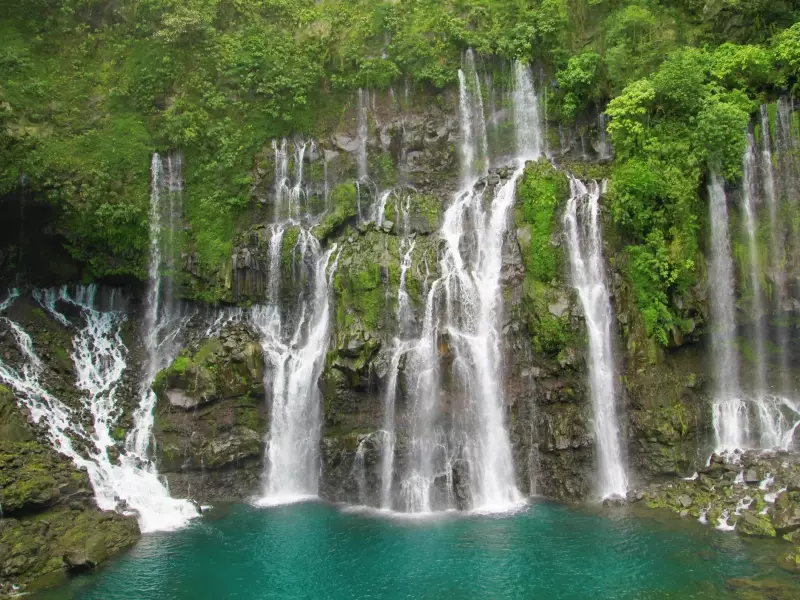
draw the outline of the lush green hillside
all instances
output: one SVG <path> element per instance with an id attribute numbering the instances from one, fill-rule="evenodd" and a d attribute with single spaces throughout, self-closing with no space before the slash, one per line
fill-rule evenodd
<path id="1" fill-rule="evenodd" d="M 357 88 L 405 88 L 431 93 L 454 84 L 464 48 L 498 60 L 522 60 L 538 65 L 551 85 L 547 90 L 548 119 L 566 124 L 606 107 L 616 156 L 610 196 L 613 215 L 625 234 L 636 295 L 651 334 L 665 343 L 668 330 L 679 323 L 669 307 L 668 294 L 684 290 L 694 279 L 703 220 L 702 183 L 709 166 L 737 179 L 748 116 L 761 102 L 795 89 L 800 61 L 800 10 L 790 1 L 699 0 L 639 1 L 617 0 L 394 0 L 13 0 L 0 7 L 0 193 L 7 203 L 19 195 L 20 184 L 56 204 L 60 214 L 58 226 L 72 256 L 87 267 L 87 276 L 144 275 L 147 244 L 147 204 L 150 152 L 180 147 L 187 157 L 187 217 L 191 225 L 191 241 L 202 261 L 211 265 L 227 257 L 238 219 L 250 202 L 252 158 L 269 138 L 295 132 L 319 134 L 340 115 Z"/>

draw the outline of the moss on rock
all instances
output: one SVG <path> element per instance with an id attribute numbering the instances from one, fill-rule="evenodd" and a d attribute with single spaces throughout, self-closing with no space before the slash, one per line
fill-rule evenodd
<path id="1" fill-rule="evenodd" d="M 568 198 L 569 186 L 565 173 L 557 169 L 548 161 L 543 159 L 537 162 L 528 164 L 517 191 L 519 206 L 516 219 L 519 228 L 527 230 L 519 237 L 527 276 L 541 282 L 549 282 L 558 277 L 560 254 L 552 240 L 559 230 L 557 215 L 559 205 Z"/>
<path id="2" fill-rule="evenodd" d="M 241 500 L 255 492 L 260 474 L 267 424 L 266 406 L 263 400 L 264 359 L 262 349 L 248 329 L 240 327 L 226 329 L 219 337 L 206 339 L 198 345 L 184 351 L 169 368 L 159 374 L 155 386 L 158 396 L 153 434 L 156 440 L 155 451 L 159 471 L 167 475 L 172 491 L 203 501 L 220 500 Z"/>
<path id="3" fill-rule="evenodd" d="M 330 199 L 331 211 L 323 217 L 319 224 L 313 230 L 314 234 L 320 242 L 324 242 L 340 228 L 357 215 L 357 192 L 355 186 L 352 182 L 348 182 L 337 185 L 331 192 Z"/>
<path id="4" fill-rule="evenodd" d="M 33 430 L 25 421 L 7 388 L 0 388 L 0 412 L 5 423 L 0 429 L 0 506 L 3 516 L 0 520 L 0 580 L 20 586 L 27 590 L 57 584 L 70 572 L 91 569 L 135 543 L 140 536 L 136 519 L 111 512 L 103 512 L 97 508 L 87 473 L 78 470 L 68 458 L 57 453 L 48 443 L 37 440 Z"/>

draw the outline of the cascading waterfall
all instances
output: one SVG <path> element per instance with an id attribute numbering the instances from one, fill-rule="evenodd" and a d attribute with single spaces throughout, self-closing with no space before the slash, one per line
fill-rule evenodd
<path id="1" fill-rule="evenodd" d="M 96 286 L 78 286 L 73 297 L 65 286 L 58 290 L 35 291 L 34 296 L 59 323 L 74 330 L 72 360 L 75 370 L 77 388 L 84 393 L 80 413 L 88 416 L 92 423 L 91 434 L 83 427 L 81 417 L 48 392 L 42 380 L 44 372 L 42 362 L 36 354 L 31 339 L 17 324 L 5 319 L 12 329 L 25 361 L 21 372 L 11 370 L 0 363 L 0 377 L 12 386 L 37 423 L 44 422 L 51 443 L 60 452 L 71 458 L 78 467 L 86 469 L 93 487 L 98 506 L 105 510 L 135 511 L 143 532 L 178 528 L 197 515 L 197 508 L 189 502 L 170 498 L 154 470 L 130 453 L 121 455 L 118 463 L 113 463 L 108 452 L 116 446 L 112 432 L 119 416 L 118 387 L 126 365 L 127 350 L 120 334 L 126 315 L 116 305 L 115 293 L 110 296 L 108 310 L 97 309 Z M 75 326 L 58 308 L 59 302 L 79 309 L 83 325 Z M 85 455 L 78 453 L 71 442 L 76 439 L 85 440 Z"/>
<path id="2" fill-rule="evenodd" d="M 407 280 L 408 272 L 412 265 L 412 257 L 416 241 L 408 237 L 409 226 L 410 200 L 408 196 L 403 197 L 395 196 L 395 213 L 398 217 L 398 227 L 402 237 L 399 251 L 403 253 L 398 290 L 398 303 L 396 312 L 398 333 L 393 342 L 393 351 L 390 361 L 387 383 L 383 399 L 383 440 L 381 450 L 381 481 L 380 508 L 386 510 L 392 509 L 392 493 L 394 474 L 395 436 L 395 408 L 400 362 L 414 342 L 410 338 L 413 316 L 410 299 L 407 289 Z"/>
<path id="3" fill-rule="evenodd" d="M 770 247 L 770 271 L 773 284 L 773 306 L 776 314 L 781 314 L 787 297 L 786 280 L 784 269 L 784 257 L 785 235 L 783 224 L 778 217 L 778 201 L 775 182 L 768 106 L 765 104 L 760 107 L 762 147 L 760 165 L 763 181 L 762 187 L 769 214 Z M 786 393 L 788 385 L 784 378 L 789 373 L 788 354 L 788 336 L 786 327 L 779 327 L 777 333 L 777 340 L 780 369 L 784 377 L 782 393 Z"/>
<path id="4" fill-rule="evenodd" d="M 303 173 L 306 153 L 308 149 L 313 153 L 315 148 L 313 142 L 309 143 L 303 140 L 292 143 L 292 152 L 289 151 L 289 143 L 286 139 L 282 139 L 279 144 L 277 140 L 271 141 L 275 158 L 275 189 L 274 218 L 276 222 L 285 221 L 294 222 L 299 220 L 307 211 L 308 195 L 304 185 Z M 294 164 L 293 183 L 290 174 L 290 163 L 293 159 Z"/>
<path id="5" fill-rule="evenodd" d="M 409 467 L 401 483 L 401 494 L 405 512 L 416 513 L 428 513 L 440 506 L 448 507 L 447 503 L 435 503 L 434 484 L 437 476 L 445 478 L 449 485 L 452 471 L 447 441 L 444 432 L 437 425 L 440 391 L 439 356 L 436 342 L 439 325 L 437 295 L 440 281 L 436 280 L 427 293 L 422 331 L 419 339 L 409 354 L 406 377 L 406 387 L 412 410 Z"/>
<path id="6" fill-rule="evenodd" d="M 0 379 L 13 389 L 18 400 L 25 406 L 33 422 L 44 426 L 51 444 L 56 450 L 72 459 L 78 468 L 85 468 L 89 474 L 92 482 L 100 481 L 94 463 L 80 455 L 73 447 L 72 436 L 89 439 L 80 422 L 72 418 L 72 410 L 47 391 L 42 381 L 44 365 L 36 353 L 30 336 L 16 322 L 3 315 L 0 319 L 10 330 L 21 354 L 22 362 L 20 367 L 14 368 L 0 360 Z M 20 295 L 17 289 L 12 289 L 0 305 L 0 312 L 5 312 Z M 102 493 L 98 495 L 98 503 L 106 498 L 106 494 Z"/>
<path id="7" fill-rule="evenodd" d="M 760 189 L 767 206 L 770 229 L 770 269 L 773 275 L 776 313 L 783 313 L 783 299 L 786 293 L 782 250 L 786 233 L 777 216 L 778 205 L 773 171 L 767 110 L 762 106 L 762 149 L 759 154 L 753 134 L 748 131 L 746 148 L 743 158 L 742 209 L 748 256 L 749 280 L 752 296 L 753 347 L 755 373 L 753 386 L 746 392 L 742 389 L 735 338 L 737 329 L 734 301 L 734 279 L 728 228 L 727 200 L 722 180 L 712 173 L 709 188 L 711 210 L 712 254 L 709 275 L 713 324 L 712 347 L 717 388 L 713 408 L 713 417 L 717 452 L 748 448 L 790 449 L 795 431 L 800 424 L 800 405 L 783 391 L 777 394 L 770 391 L 767 375 L 768 355 L 767 333 L 764 324 L 764 306 L 758 240 L 758 202 Z M 784 378 L 788 364 L 787 351 L 788 343 L 785 327 L 779 325 L 777 337 L 781 372 Z M 778 103 L 779 136 L 787 135 L 789 128 L 787 108 Z M 778 146 L 790 145 L 790 140 L 783 140 Z M 781 170 L 781 186 L 786 186 Z M 787 390 L 785 381 L 780 387 Z"/>
<path id="8" fill-rule="evenodd" d="M 125 449 L 117 463 L 112 463 L 108 453 L 115 444 L 111 431 L 118 417 L 117 390 L 126 362 L 127 349 L 121 340 L 121 328 L 126 316 L 115 308 L 112 296 L 110 310 L 102 311 L 96 308 L 96 288 L 78 286 L 73 297 L 66 288 L 34 292 L 35 297 L 58 323 L 74 330 L 72 359 L 77 377 L 76 386 L 84 392 L 83 410 L 89 413 L 93 425 L 91 434 L 87 433 L 73 412 L 47 391 L 41 379 L 43 368 L 29 336 L 10 320 L 6 320 L 14 333 L 25 361 L 21 373 L 2 367 L 2 377 L 13 387 L 35 421 L 44 421 L 53 446 L 88 472 L 100 508 L 136 511 L 142 532 L 179 528 L 199 513 L 191 502 L 171 498 L 148 455 L 156 397 L 151 388 L 157 372 L 171 362 L 177 348 L 176 341 L 187 319 L 174 303 L 171 277 L 162 277 L 162 272 L 172 272 L 180 195 L 182 187 L 180 154 L 171 154 L 165 159 L 154 153 L 152 163 L 149 281 L 143 320 L 142 337 L 146 352 L 146 363 L 140 387 L 139 404 L 133 415 L 133 427 L 125 442 Z M 58 308 L 58 302 L 79 308 L 84 325 L 77 328 Z M 74 451 L 72 438 L 87 440 L 86 457 Z M 167 217 L 168 227 L 162 231 L 162 215 Z M 162 192 L 167 192 L 167 202 L 162 197 Z"/>
<path id="9" fill-rule="evenodd" d="M 462 170 L 462 182 L 465 189 L 471 189 L 475 178 L 486 173 L 489 163 L 488 143 L 481 87 L 475 64 L 473 51 L 469 49 L 465 54 L 463 68 L 458 71 L 459 85 L 459 108 L 460 128 L 462 137 L 460 147 Z"/>
<path id="10" fill-rule="evenodd" d="M 745 433 L 748 429 L 748 411 L 741 394 L 739 382 L 739 367 L 735 344 L 736 330 L 734 307 L 734 283 L 729 234 L 727 200 L 723 181 L 716 173 L 712 173 L 708 187 L 710 206 L 711 240 L 711 258 L 709 266 L 709 285 L 713 323 L 712 334 L 712 357 L 715 375 L 715 389 L 713 407 L 713 421 L 717 451 L 746 447 Z"/>
<path id="11" fill-rule="evenodd" d="M 577 291 L 585 316 L 589 345 L 589 370 L 590 390 L 594 414 L 594 429 L 598 462 L 598 490 L 602 498 L 625 495 L 627 491 L 627 477 L 623 461 L 616 407 L 617 395 L 615 383 L 615 366 L 612 347 L 612 312 L 602 253 L 602 239 L 599 218 L 599 206 L 600 188 L 595 181 L 590 184 L 589 189 L 578 179 L 570 176 L 570 187 L 571 193 L 564 218 L 570 261 L 572 282 Z"/>
<path id="12" fill-rule="evenodd" d="M 317 496 L 318 491 L 319 457 L 318 447 L 321 428 L 321 400 L 317 384 L 327 350 L 330 324 L 329 297 L 338 258 L 328 267 L 336 246 L 323 253 L 315 236 L 301 228 L 295 249 L 305 279 L 311 280 L 309 293 L 302 291 L 298 299 L 299 313 L 294 324 L 287 322 L 285 326 L 290 335 L 287 341 L 284 336 L 284 325 L 279 305 L 257 306 L 252 309 L 251 320 L 261 335 L 263 351 L 269 367 L 264 386 L 271 392 L 271 423 L 267 446 L 267 469 L 263 496 L 258 502 L 263 505 L 283 504 Z"/>
<path id="13" fill-rule="evenodd" d="M 761 283 L 761 261 L 758 244 L 758 210 L 759 190 L 763 190 L 763 196 L 769 213 L 771 270 L 774 275 L 777 314 L 781 314 L 785 287 L 785 279 L 782 252 L 784 229 L 777 222 L 777 203 L 771 157 L 768 114 L 762 106 L 762 150 L 759 156 L 753 133 L 748 130 L 746 148 L 743 156 L 742 209 L 748 254 L 749 278 L 752 297 L 753 346 L 755 369 L 754 384 L 749 392 L 727 390 L 728 400 L 715 405 L 715 430 L 718 434 L 718 450 L 730 450 L 747 447 L 788 449 L 792 443 L 794 432 L 800 422 L 800 406 L 784 393 L 770 393 L 767 377 L 768 352 L 764 316 L 763 290 Z M 781 372 L 784 377 L 788 366 L 787 351 L 788 342 L 785 327 L 781 326 L 778 330 L 778 344 Z M 785 122 L 788 117 L 784 115 L 780 135 L 789 127 Z M 735 329 L 735 322 L 724 327 Z M 782 387 L 785 391 L 788 387 L 784 382 Z M 721 377 L 730 376 L 726 371 Z M 759 175 L 762 183 L 759 189 Z"/>
<path id="14" fill-rule="evenodd" d="M 760 257 L 758 252 L 756 202 L 758 195 L 756 174 L 758 169 L 757 152 L 753 135 L 748 131 L 746 148 L 743 161 L 743 204 L 750 270 L 750 282 L 753 296 L 754 342 L 756 370 L 755 388 L 752 397 L 758 423 L 758 448 L 789 448 L 796 423 L 800 418 L 797 409 L 789 399 L 768 393 L 766 363 L 766 335 L 763 322 L 763 304 L 760 274 Z M 769 199 L 771 185 L 770 176 L 766 174 L 765 179 L 766 194 Z M 755 436 L 749 432 L 745 432 L 751 443 L 756 443 Z M 773 199 L 768 201 L 770 210 L 774 210 Z M 788 414 L 792 420 L 787 419 L 784 413 Z M 775 215 L 770 213 L 771 222 Z M 768 137 L 764 141 L 768 143 Z"/>
<path id="15" fill-rule="evenodd" d="M 290 177 L 288 143 L 283 139 L 280 144 L 273 142 L 276 167 L 275 200 L 276 208 L 269 242 L 267 304 L 252 307 L 248 319 L 260 336 L 267 368 L 263 383 L 271 401 L 271 424 L 267 442 L 263 494 L 256 502 L 263 506 L 288 503 L 316 496 L 318 488 L 318 447 L 321 430 L 321 400 L 317 384 L 327 350 L 330 323 L 329 306 L 330 289 L 336 269 L 336 261 L 329 267 L 336 245 L 325 253 L 309 228 L 313 223 L 308 206 L 308 197 L 303 178 L 303 167 L 307 142 L 294 143 L 294 182 Z M 284 305 L 281 287 L 283 248 L 289 227 L 297 227 L 297 237 L 291 253 L 297 286 L 290 291 L 298 291 L 295 302 Z M 366 107 L 366 102 L 360 93 L 360 99 Z"/>
<path id="16" fill-rule="evenodd" d="M 490 206 L 486 207 L 483 191 L 475 189 L 476 179 L 487 171 L 488 155 L 481 89 L 472 52 L 465 53 L 464 69 L 459 72 L 462 174 L 463 187 L 445 213 L 440 234 L 445 243 L 440 262 L 441 278 L 433 283 L 427 296 L 421 337 L 409 353 L 406 387 L 411 401 L 411 452 L 408 472 L 402 481 L 402 494 L 407 512 L 425 512 L 449 505 L 453 500 L 437 498 L 435 482 L 441 478 L 447 479 L 447 489 L 451 491 L 454 464 L 460 451 L 467 466 L 471 508 L 483 511 L 507 510 L 523 500 L 516 486 L 510 442 L 505 424 L 501 341 L 499 333 L 502 320 L 502 253 L 508 222 L 508 213 L 514 201 L 517 181 L 523 173 L 526 160 L 541 156 L 541 121 L 530 69 L 522 64 L 515 64 L 514 108 L 517 150 L 517 167 L 511 177 L 496 190 Z M 445 333 L 453 353 L 453 377 L 464 405 L 462 417 L 452 424 L 449 435 L 445 433 L 441 418 L 439 339 Z"/>
<path id="17" fill-rule="evenodd" d="M 185 315 L 174 299 L 172 277 L 175 254 L 173 235 L 178 230 L 179 218 L 177 203 L 181 202 L 183 186 L 180 157 L 168 155 L 166 174 L 162 157 L 154 153 L 151 167 L 150 256 L 142 335 L 146 352 L 145 368 L 140 386 L 139 404 L 133 415 L 133 427 L 125 442 L 126 453 L 120 460 L 129 476 L 128 486 L 139 496 L 141 503 L 152 502 L 156 505 L 139 523 L 143 530 L 173 529 L 181 526 L 198 513 L 191 502 L 170 498 L 168 491 L 158 478 L 156 466 L 148 457 L 154 418 L 154 410 L 157 399 L 152 387 L 156 374 L 170 364 L 179 350 L 179 338 L 191 315 Z M 168 192 L 168 201 L 165 206 L 162 196 L 163 191 Z M 167 216 L 167 223 L 162 227 L 162 216 Z"/>

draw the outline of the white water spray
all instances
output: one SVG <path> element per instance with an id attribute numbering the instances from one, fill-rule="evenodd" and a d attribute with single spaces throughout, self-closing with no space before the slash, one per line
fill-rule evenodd
<path id="1" fill-rule="evenodd" d="M 284 336 L 284 328 L 291 328 L 291 323 L 284 324 L 278 304 L 253 307 L 251 314 L 252 322 L 261 335 L 263 351 L 269 367 L 265 380 L 265 387 L 271 391 L 271 424 L 267 445 L 267 466 L 265 486 L 259 505 L 285 504 L 316 496 L 318 491 L 319 459 L 319 441 L 321 430 L 321 402 L 318 384 L 328 346 L 330 321 L 329 308 L 329 295 L 336 269 L 336 260 L 328 267 L 335 246 L 323 254 L 316 238 L 301 228 L 295 249 L 301 264 L 311 282 L 311 289 L 308 298 L 302 291 L 299 300 L 299 313 L 288 341 Z"/>
<path id="2" fill-rule="evenodd" d="M 712 356 L 714 367 L 716 387 L 713 406 L 713 420 L 717 452 L 746 447 L 745 433 L 748 428 L 748 411 L 740 391 L 738 358 L 735 346 L 736 327 L 734 309 L 734 282 L 728 226 L 727 200 L 723 181 L 716 173 L 712 173 L 708 187 L 710 206 L 711 238 L 712 245 L 709 269 L 709 287 L 713 322 L 712 337 Z"/>
<path id="3" fill-rule="evenodd" d="M 588 188 L 578 179 L 570 177 L 571 196 L 568 202 L 564 219 L 570 259 L 572 282 L 577 291 L 584 311 L 589 343 L 589 375 L 591 396 L 594 412 L 594 428 L 599 471 L 598 484 L 600 497 L 623 496 L 627 493 L 627 477 L 623 462 L 616 408 L 617 396 L 615 381 L 616 366 L 614 362 L 612 346 L 612 313 L 602 251 L 602 242 L 599 214 L 600 187 L 593 181 Z"/>

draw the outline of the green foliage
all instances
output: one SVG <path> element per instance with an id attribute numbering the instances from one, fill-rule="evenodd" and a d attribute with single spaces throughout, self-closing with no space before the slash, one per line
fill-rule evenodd
<path id="1" fill-rule="evenodd" d="M 796 23 L 789 28 L 775 36 L 774 41 L 774 54 L 782 69 L 790 79 L 792 83 L 796 85 L 800 71 L 800 23 Z"/>
<path id="2" fill-rule="evenodd" d="M 700 197 L 701 185 L 707 171 L 714 171 L 733 181 L 740 176 L 745 139 L 744 133 L 754 104 L 748 94 L 778 81 L 771 69 L 771 55 L 765 48 L 727 43 L 713 51 L 695 48 L 684 48 L 673 52 L 655 72 L 626 86 L 622 93 L 610 102 L 606 112 L 612 119 L 608 127 L 619 161 L 614 169 L 610 192 L 612 216 L 628 240 L 628 268 L 636 299 L 649 334 L 666 346 L 672 328 L 681 328 L 684 322 L 681 310 L 672 300 L 682 296 L 695 281 L 700 227 L 698 216 L 704 214 Z"/>
<path id="3" fill-rule="evenodd" d="M 564 173 L 554 168 L 549 161 L 543 160 L 528 166 L 518 187 L 518 196 L 521 201 L 521 221 L 530 226 L 530 241 L 524 244 L 523 258 L 528 273 L 538 281 L 549 282 L 558 276 L 558 250 L 552 246 L 551 241 L 553 235 L 559 228 L 556 217 L 557 207 L 568 197 L 568 183 Z"/>
<path id="4" fill-rule="evenodd" d="M 337 294 L 337 322 L 345 325 L 340 329 L 345 333 L 353 329 L 347 325 L 355 319 L 360 320 L 364 328 L 370 331 L 380 330 L 383 315 L 386 308 L 385 291 L 381 280 L 380 265 L 374 264 L 359 270 L 351 269 L 347 272 L 337 273 L 334 283 L 334 288 Z"/>
<path id="5" fill-rule="evenodd" d="M 714 77 L 722 84 L 728 88 L 757 91 L 775 83 L 780 83 L 780 72 L 776 72 L 773 63 L 774 59 L 772 54 L 767 48 L 751 45 L 742 46 L 731 43 L 726 43 L 716 48 L 711 57 L 711 71 Z"/>
<path id="6" fill-rule="evenodd" d="M 542 355 L 554 358 L 566 347 L 570 339 L 569 326 L 565 318 L 558 318 L 545 312 L 538 321 L 532 339 L 532 346 L 537 355 Z"/>
<path id="7" fill-rule="evenodd" d="M 597 69 L 601 59 L 600 55 L 594 52 L 584 52 L 570 58 L 566 68 L 557 72 L 557 80 L 562 89 L 566 92 L 562 101 L 561 111 L 562 117 L 568 120 L 573 120 L 580 109 L 585 109 L 589 101 L 595 99 Z"/>
<path id="8" fill-rule="evenodd" d="M 608 16 L 607 25 L 608 30 L 606 42 L 608 46 L 606 57 L 608 75 L 615 89 L 619 90 L 627 82 L 647 75 L 655 69 L 669 51 L 675 47 L 675 26 L 672 18 L 667 15 L 658 15 L 654 12 L 658 7 L 645 6 L 641 3 L 633 3 Z"/>
<path id="9" fill-rule="evenodd" d="M 703 212 L 697 193 L 710 166 L 732 181 L 739 175 L 744 125 L 755 101 L 797 85 L 800 63 L 800 12 L 789 0 L 618 0 L 320 0 L 118 0 L 34 0 L 0 6 L 0 195 L 14 193 L 23 174 L 34 193 L 59 207 L 57 225 L 73 257 L 89 267 L 89 276 L 145 275 L 148 234 L 149 161 L 153 150 L 181 149 L 186 159 L 184 215 L 188 223 L 180 251 L 191 252 L 203 277 L 226 269 L 238 224 L 251 206 L 253 158 L 269 139 L 295 132 L 319 135 L 355 89 L 405 85 L 440 89 L 455 84 L 464 49 L 473 47 L 486 68 L 503 71 L 494 57 L 534 64 L 542 82 L 557 81 L 546 93 L 549 117 L 568 122 L 607 108 L 616 156 L 611 209 L 627 240 L 638 299 L 659 337 L 678 316 L 667 300 L 691 282 L 699 230 L 696 215 Z M 556 250 L 548 245 L 564 183 L 538 166 L 537 176 L 527 175 L 520 187 L 524 220 L 531 229 L 531 248 L 524 258 L 535 278 L 545 281 L 557 271 Z M 332 192 L 333 210 L 314 231 L 321 241 L 334 234 L 354 216 L 355 192 L 350 185 Z M 388 154 L 374 157 L 369 171 L 385 186 L 396 183 L 396 167 Z"/>

